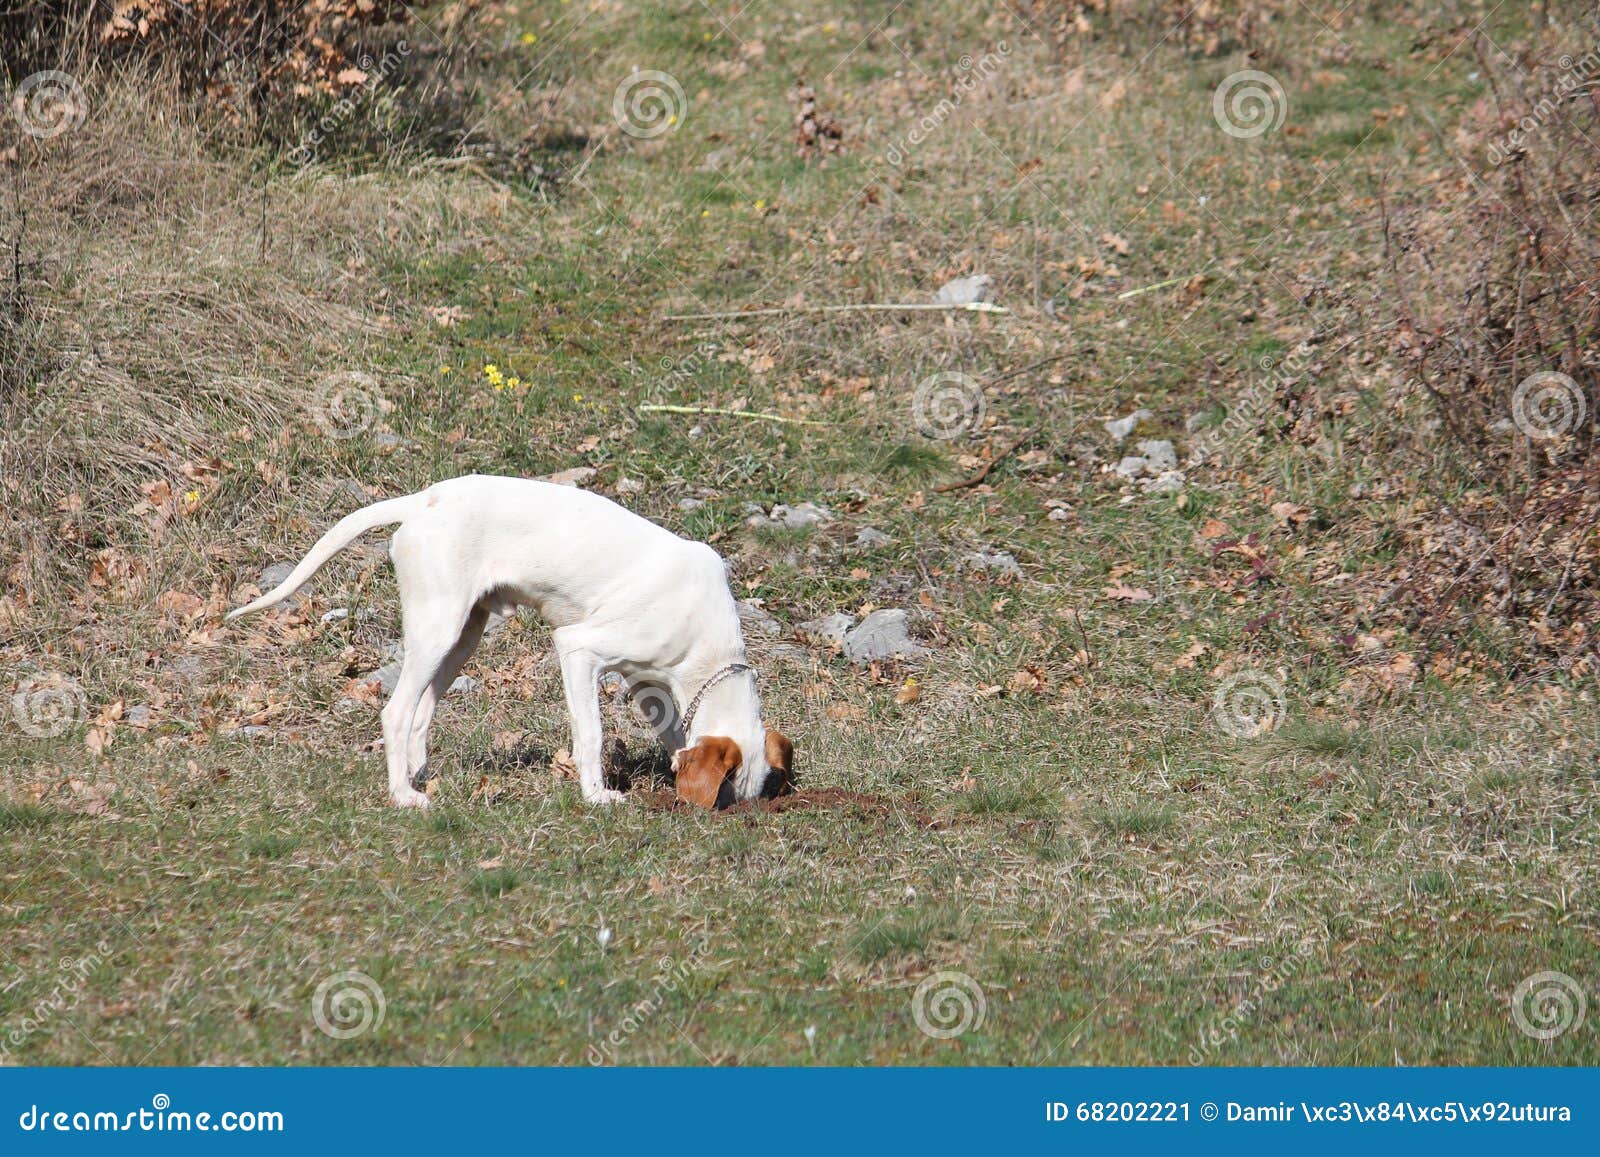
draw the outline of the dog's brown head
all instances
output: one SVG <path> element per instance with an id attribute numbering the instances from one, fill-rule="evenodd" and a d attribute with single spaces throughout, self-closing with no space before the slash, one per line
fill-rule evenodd
<path id="1" fill-rule="evenodd" d="M 673 757 L 672 765 L 676 778 L 676 789 L 679 797 L 691 803 L 708 808 L 730 806 L 734 795 L 732 777 L 742 763 L 742 753 L 737 743 L 725 737 L 705 737 L 692 747 L 680 749 Z"/>
<path id="2" fill-rule="evenodd" d="M 672 761 L 678 797 L 705 808 L 726 808 L 736 801 L 735 780 L 744 758 L 739 744 L 730 738 L 714 736 L 700 739 L 694 746 L 676 751 Z M 759 795 L 768 799 L 794 792 L 793 744 L 779 732 L 769 729 L 766 733 L 764 756 L 768 771 L 760 786 Z"/>

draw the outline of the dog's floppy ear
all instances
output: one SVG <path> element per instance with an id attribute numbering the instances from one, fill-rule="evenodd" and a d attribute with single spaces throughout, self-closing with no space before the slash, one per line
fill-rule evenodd
<path id="1" fill-rule="evenodd" d="M 762 793 L 767 798 L 790 794 L 795 790 L 795 777 L 793 771 L 794 746 L 789 739 L 776 730 L 767 729 L 765 744 L 765 759 L 772 771 L 767 780 Z"/>
<path id="2" fill-rule="evenodd" d="M 675 753 L 672 764 L 676 777 L 677 797 L 698 806 L 712 808 L 732 802 L 733 789 L 730 777 L 742 762 L 742 753 L 737 743 L 725 737 L 702 738 L 693 748 L 684 748 Z"/>

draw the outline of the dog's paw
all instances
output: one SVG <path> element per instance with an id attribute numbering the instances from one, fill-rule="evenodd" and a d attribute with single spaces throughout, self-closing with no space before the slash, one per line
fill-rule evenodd
<path id="1" fill-rule="evenodd" d="M 414 808 L 425 810 L 429 808 L 430 804 L 429 798 L 425 793 L 412 789 L 407 789 L 401 792 L 392 793 L 391 797 L 394 806 L 402 808 Z"/>
<path id="2" fill-rule="evenodd" d="M 597 794 L 584 794 L 585 802 L 596 805 L 603 805 L 621 802 L 626 798 L 623 792 L 611 789 L 601 789 Z"/>

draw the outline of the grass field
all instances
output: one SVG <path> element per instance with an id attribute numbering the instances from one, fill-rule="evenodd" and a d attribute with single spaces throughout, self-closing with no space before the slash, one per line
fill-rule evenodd
<path id="1" fill-rule="evenodd" d="M 1385 294 L 1381 214 L 1399 196 L 1449 195 L 1452 125 L 1484 89 L 1467 24 L 1422 42 L 1411 23 L 1291 10 L 1257 60 L 1124 29 L 1065 55 L 1008 5 L 620 6 L 574 2 L 513 5 L 482 51 L 519 88 L 488 115 L 549 121 L 530 147 L 542 178 L 449 161 L 311 162 L 206 145 L 204 127 L 147 116 L 137 89 L 89 86 L 93 113 L 20 169 L 53 354 L 10 402 L 48 437 L 8 443 L 0 483 L 17 514 L 0 617 L 0 660 L 15 707 L 0 722 L 0 1050 L 26 1064 L 1598 1064 L 1599 949 L 1595 669 L 1581 665 L 1515 684 L 1497 676 L 1494 635 L 1443 647 L 1374 621 L 1415 495 L 1374 447 L 1428 442 L 1438 423 L 1363 321 Z M 544 628 L 519 617 L 487 643 L 436 723 L 430 813 L 386 808 L 376 698 L 362 681 L 398 634 L 393 580 L 374 539 L 326 568 L 297 604 L 222 628 L 219 615 L 350 508 L 469 471 L 540 475 L 581 466 L 590 487 L 726 554 L 737 593 L 777 621 L 750 636 L 770 720 L 796 742 L 801 804 L 714 814 L 669 807 L 659 783 L 606 810 L 587 808 L 561 769 L 567 729 Z M 854 667 L 798 625 L 871 608 L 907 609 L 925 659 Z M 1282 383 L 1307 379 L 1335 402 L 1313 431 L 1267 439 L 1249 410 Z M 927 303 L 949 279 L 987 273 L 1003 313 L 811 310 L 848 303 Z M 1146 437 L 1176 442 L 1182 489 L 1145 488 L 1109 469 Z M 1265 132 L 1213 108 L 1219 86 L 1246 69 L 1267 74 Z M 791 89 L 802 75 L 843 138 L 800 154 Z M 930 438 L 918 383 L 955 374 L 960 417 Z M 633 69 L 660 71 L 661 120 L 612 102 Z M 833 513 L 815 527 L 751 526 L 752 509 L 806 501 Z M 648 734 L 616 703 L 606 716 L 636 762 L 652 759 Z M 1520 15 L 1485 4 L 1480 30 L 1503 42 L 1525 34 Z M 1143 407 L 1151 416 L 1120 446 L 1102 424 Z M 757 307 L 788 309 L 756 318 L 690 318 Z"/>

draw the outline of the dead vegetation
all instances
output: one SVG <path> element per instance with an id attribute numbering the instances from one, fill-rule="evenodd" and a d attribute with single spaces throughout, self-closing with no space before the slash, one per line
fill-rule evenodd
<path id="1" fill-rule="evenodd" d="M 1464 116 L 1451 143 L 1463 158 L 1428 187 L 1395 191 L 1385 213 L 1385 256 L 1398 303 L 1390 347 L 1406 383 L 1424 391 L 1437 409 L 1436 431 L 1415 468 L 1431 506 L 1415 530 L 1388 616 L 1454 644 L 1487 631 L 1504 630 L 1511 646 L 1510 674 L 1594 668 L 1600 587 L 1600 448 L 1594 419 L 1600 391 L 1600 238 L 1591 220 L 1600 202 L 1600 26 L 1591 20 L 1544 32 L 1513 59 L 1477 36 L 1473 44 L 1493 91 Z M 1585 56 L 1571 50 L 1580 30 L 1595 47 Z"/>

